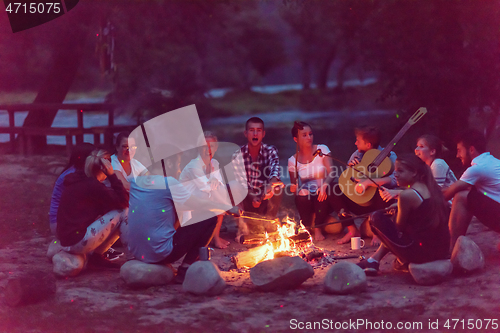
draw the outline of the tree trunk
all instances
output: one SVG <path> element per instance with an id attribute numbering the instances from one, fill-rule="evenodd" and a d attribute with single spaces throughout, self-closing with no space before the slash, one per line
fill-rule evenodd
<path id="1" fill-rule="evenodd" d="M 488 123 L 488 125 L 486 129 L 486 139 L 488 143 L 493 133 L 495 129 L 498 118 L 500 115 L 500 110 L 495 110 L 497 111 L 494 111 Z"/>
<path id="2" fill-rule="evenodd" d="M 81 15 L 73 15 L 67 14 L 57 20 L 66 19 L 67 23 L 62 30 L 60 25 L 54 25 L 54 39 L 52 63 L 33 103 L 62 103 L 66 96 L 76 76 L 80 62 L 84 53 L 84 49 L 88 35 L 88 27 L 91 16 L 87 11 Z M 23 124 L 24 127 L 36 127 L 43 128 L 51 127 L 53 121 L 56 116 L 58 110 L 47 110 L 43 111 L 30 111 Z M 42 150 L 47 146 L 46 136 L 41 136 L 34 139 L 34 148 L 38 151 Z"/>
<path id="3" fill-rule="evenodd" d="M 310 89 L 311 81 L 310 64 L 310 60 L 306 57 L 308 56 L 304 56 L 302 60 L 302 80 L 303 90 L 308 90 Z"/>
<path id="4" fill-rule="evenodd" d="M 326 90 L 327 86 L 328 78 L 331 65 L 335 58 L 337 53 L 337 49 L 334 45 L 329 51 L 325 59 L 322 64 L 321 63 L 318 72 L 318 79 L 317 88 L 321 90 Z"/>
<path id="5" fill-rule="evenodd" d="M 355 62 L 355 58 L 351 55 L 347 60 L 343 62 L 339 69 L 337 73 L 337 85 L 336 90 L 340 92 L 342 92 L 344 88 L 345 76 L 345 74 L 348 68 Z"/>

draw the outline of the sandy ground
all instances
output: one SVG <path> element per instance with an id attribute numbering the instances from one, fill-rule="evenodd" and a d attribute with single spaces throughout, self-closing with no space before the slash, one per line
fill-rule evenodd
<path id="1" fill-rule="evenodd" d="M 329 267 L 316 267 L 314 276 L 296 290 L 277 292 L 260 292 L 252 285 L 248 272 L 221 271 L 228 285 L 223 294 L 215 297 L 201 297 L 183 293 L 180 285 L 170 285 L 139 290 L 128 289 L 116 271 L 85 271 L 77 277 L 57 280 L 57 291 L 54 297 L 36 304 L 11 308 L 0 301 L 0 332 L 246 332 L 311 331 L 395 331 L 399 324 L 403 331 L 435 332 L 448 331 L 462 331 L 471 319 L 471 331 L 495 332 L 491 321 L 486 329 L 487 319 L 496 319 L 500 326 L 500 254 L 496 248 L 500 239 L 499 235 L 474 222 L 467 233 L 481 247 L 486 259 L 486 268 L 481 272 L 464 276 L 456 276 L 437 286 L 420 286 L 415 284 L 409 274 L 391 271 L 392 256 L 388 256 L 382 263 L 380 276 L 368 277 L 368 291 L 357 295 L 339 296 L 324 294 L 323 279 Z M 66 159 L 61 156 L 38 156 L 29 159 L 10 155 L 1 155 L 0 163 L 0 299 L 8 279 L 36 268 L 52 275 L 52 264 L 44 257 L 51 238 L 48 228 L 48 210 L 53 183 Z M 318 242 L 317 246 L 341 254 L 369 255 L 376 248 L 367 247 L 356 252 L 350 250 L 350 245 L 336 245 L 337 235 L 329 235 L 325 241 Z M 228 249 L 216 250 L 212 260 L 223 269 L 229 269 L 229 258 L 246 247 L 232 241 Z M 234 240 L 234 229 L 228 221 L 223 238 Z M 451 327 L 444 327 L 448 319 Z M 358 259 L 346 259 L 356 263 Z"/>

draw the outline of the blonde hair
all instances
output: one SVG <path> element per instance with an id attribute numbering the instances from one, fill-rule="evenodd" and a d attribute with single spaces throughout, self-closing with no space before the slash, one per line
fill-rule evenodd
<path id="1" fill-rule="evenodd" d="M 89 177 L 96 177 L 99 172 L 102 171 L 103 166 L 102 162 L 102 158 L 103 159 L 109 158 L 110 154 L 105 150 L 101 149 L 95 149 L 87 158 L 85 164 L 85 174 Z"/>

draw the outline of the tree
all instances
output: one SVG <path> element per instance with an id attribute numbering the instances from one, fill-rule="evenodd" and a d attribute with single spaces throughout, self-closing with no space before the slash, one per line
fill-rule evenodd
<path id="1" fill-rule="evenodd" d="M 459 1 L 377 1 L 377 11 L 371 21 L 370 33 L 364 40 L 364 46 L 370 54 L 366 58 L 366 66 L 378 71 L 385 88 L 383 98 L 395 97 L 403 109 L 413 109 L 419 106 L 427 106 L 432 113 L 439 114 L 439 128 L 441 136 L 450 140 L 457 130 L 465 128 L 471 107 L 481 109 L 486 106 L 493 107 L 498 115 L 499 78 L 497 74 L 500 66 L 500 18 L 498 1 L 478 2 L 469 0 Z"/>
<path id="2" fill-rule="evenodd" d="M 366 25 L 367 20 L 374 8 L 372 2 L 364 0 L 329 1 L 313 0 L 309 1 L 301 0 L 288 0 L 282 8 L 281 15 L 299 38 L 299 53 L 303 66 L 303 85 L 305 89 L 309 89 L 310 73 L 311 67 L 315 67 L 317 87 L 322 90 L 326 90 L 331 67 L 335 60 L 339 60 L 340 66 L 337 77 L 339 89 L 342 90 L 346 70 L 358 62 L 364 51 L 360 46 L 360 39 Z"/>

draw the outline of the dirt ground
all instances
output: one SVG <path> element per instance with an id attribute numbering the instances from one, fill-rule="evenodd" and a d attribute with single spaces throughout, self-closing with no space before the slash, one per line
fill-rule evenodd
<path id="1" fill-rule="evenodd" d="M 329 267 L 316 267 L 314 276 L 296 290 L 277 292 L 260 292 L 252 285 L 248 272 L 222 271 L 222 275 L 228 285 L 223 294 L 215 297 L 202 297 L 183 293 L 180 285 L 170 285 L 138 290 L 128 289 L 117 271 L 85 271 L 77 277 L 57 280 L 57 291 L 54 297 L 36 304 L 12 308 L 0 301 L 0 332 L 252 332 L 311 331 L 343 331 L 352 332 L 373 331 L 409 331 L 428 332 L 461 331 L 471 322 L 470 331 L 494 332 L 493 320 L 486 329 L 487 319 L 495 319 L 500 326 L 500 254 L 497 249 L 499 235 L 474 222 L 467 233 L 479 246 L 485 255 L 486 267 L 483 271 L 469 275 L 456 276 L 437 286 L 420 286 L 415 284 L 409 274 L 391 271 L 392 256 L 388 256 L 382 263 L 380 276 L 368 278 L 368 287 L 365 293 L 345 296 L 330 295 L 323 292 L 323 279 Z M 48 225 L 48 211 L 52 186 L 67 158 L 60 156 L 38 156 L 30 158 L 0 154 L 0 299 L 8 279 L 36 268 L 52 275 L 52 264 L 44 257 L 51 238 Z M 222 236 L 232 242 L 228 249 L 216 250 L 212 260 L 224 270 L 229 269 L 229 258 L 246 247 L 234 242 L 234 229 L 229 221 Z M 376 249 L 368 246 L 356 252 L 350 250 L 350 245 L 336 245 L 337 235 L 331 235 L 316 245 L 339 254 L 369 255 Z M 354 262 L 358 259 L 344 259 Z"/>

